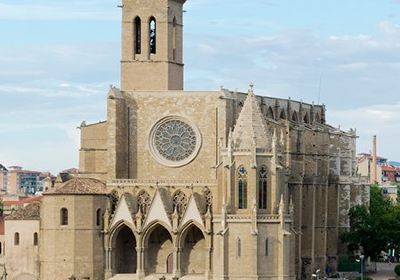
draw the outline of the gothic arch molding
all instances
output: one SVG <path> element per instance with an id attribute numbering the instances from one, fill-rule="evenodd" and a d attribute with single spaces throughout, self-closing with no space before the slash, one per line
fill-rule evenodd
<path id="1" fill-rule="evenodd" d="M 203 226 L 197 222 L 193 220 L 191 220 L 182 225 L 178 235 L 176 245 L 177 243 L 179 247 L 182 247 L 183 244 L 182 243 L 184 240 L 185 234 L 187 234 L 187 231 L 190 230 L 191 227 L 197 227 L 202 233 L 205 239 L 207 235 L 206 236 L 205 230 Z"/>
<path id="2" fill-rule="evenodd" d="M 126 223 L 122 222 L 119 226 L 115 228 L 113 232 L 110 236 L 110 243 L 112 248 L 111 261 L 111 266 L 113 274 L 137 273 L 137 244 L 138 238 L 134 231 Z"/>
<path id="3" fill-rule="evenodd" d="M 174 236 L 171 232 L 171 230 L 160 222 L 155 222 L 150 225 L 143 234 L 142 241 L 142 248 L 144 248 L 145 270 L 147 274 L 172 274 L 173 266 L 173 254 L 175 250 L 175 240 Z"/>
<path id="4" fill-rule="evenodd" d="M 207 256 L 208 252 L 207 240 L 206 236 L 207 236 L 201 228 L 193 222 L 187 224 L 185 228 L 181 232 L 179 239 L 180 257 L 180 268 L 182 275 L 201 275 L 206 273 L 208 260 Z"/>
<path id="5" fill-rule="evenodd" d="M 121 228 L 125 226 L 129 228 L 132 232 L 137 240 L 139 240 L 139 237 L 137 231 L 135 227 L 129 223 L 123 220 L 121 220 L 112 227 L 109 231 L 110 232 L 109 239 L 109 245 L 112 245 L 112 241 L 116 234 Z"/>

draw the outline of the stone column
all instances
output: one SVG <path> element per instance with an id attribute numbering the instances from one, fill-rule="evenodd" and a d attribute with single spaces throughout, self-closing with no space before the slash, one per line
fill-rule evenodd
<path id="1" fill-rule="evenodd" d="M 206 261 L 205 279 L 211 279 L 211 275 L 212 255 L 212 241 L 210 235 L 206 236 L 207 245 L 207 256 L 205 261 Z"/>
<path id="2" fill-rule="evenodd" d="M 137 270 L 136 275 L 137 273 L 137 278 L 138 280 L 143 279 L 145 275 L 144 270 L 145 263 L 143 262 L 145 261 L 144 254 L 145 248 L 143 247 L 139 247 L 139 245 L 136 249 L 137 253 Z"/>
<path id="3" fill-rule="evenodd" d="M 108 279 L 112 277 L 112 248 L 110 247 L 105 249 L 106 262 L 105 267 L 106 267 L 105 274 L 105 279 Z"/>
<path id="4" fill-rule="evenodd" d="M 181 247 L 178 247 L 174 249 L 173 256 L 174 261 L 173 266 L 173 279 L 178 279 L 180 278 L 182 274 L 181 267 L 181 257 L 182 251 Z"/>

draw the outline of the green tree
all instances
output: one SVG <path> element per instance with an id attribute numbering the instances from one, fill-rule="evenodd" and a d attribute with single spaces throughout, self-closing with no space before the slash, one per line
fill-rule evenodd
<path id="1" fill-rule="evenodd" d="M 356 206 L 351 208 L 349 212 L 350 224 L 350 230 L 341 234 L 341 240 L 348 245 L 349 251 L 355 251 L 361 248 L 366 256 L 376 260 L 380 253 L 388 248 L 397 248 L 400 243 L 400 210 L 399 206 L 393 205 L 390 200 L 384 198 L 380 189 L 377 185 L 373 185 L 370 190 L 370 203 L 369 207 L 365 206 Z"/>

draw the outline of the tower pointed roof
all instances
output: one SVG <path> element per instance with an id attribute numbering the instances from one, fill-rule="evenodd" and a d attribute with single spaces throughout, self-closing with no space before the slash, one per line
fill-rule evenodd
<path id="1" fill-rule="evenodd" d="M 235 148 L 249 148 L 254 145 L 258 148 L 266 148 L 268 144 L 267 131 L 262 112 L 259 104 L 253 90 L 253 85 L 250 85 L 250 88 L 242 109 L 237 121 L 237 123 L 233 132 L 233 136 L 235 143 Z"/>

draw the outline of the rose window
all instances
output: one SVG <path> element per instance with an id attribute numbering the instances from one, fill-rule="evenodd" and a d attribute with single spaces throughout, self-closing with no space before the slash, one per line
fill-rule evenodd
<path id="1" fill-rule="evenodd" d="M 200 140 L 199 131 L 185 121 L 178 118 L 169 118 L 162 121 L 154 127 L 151 137 L 151 146 L 153 153 L 164 164 L 172 166 L 179 166 L 188 163 L 196 154 L 199 148 Z"/>

